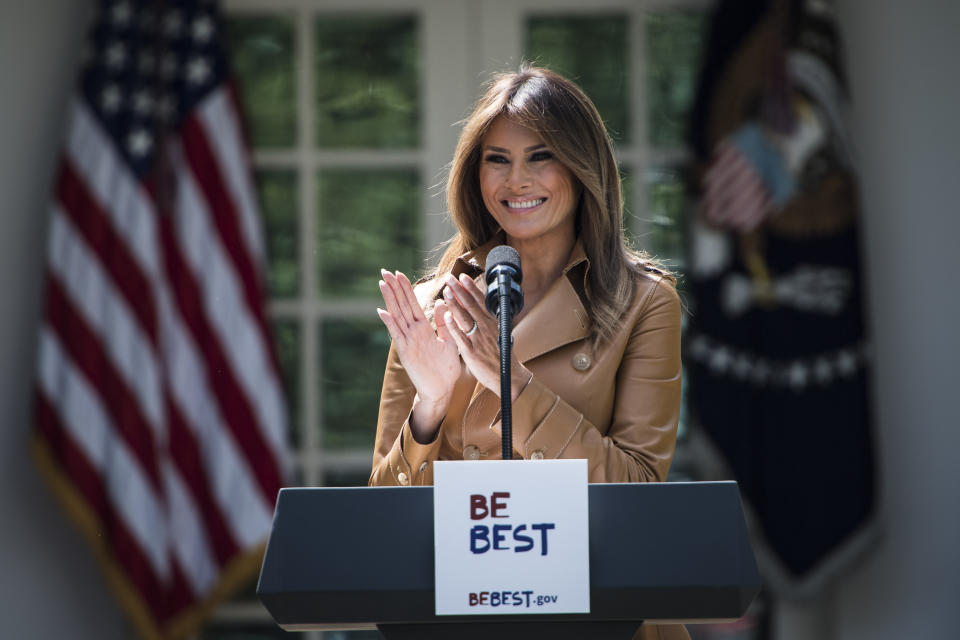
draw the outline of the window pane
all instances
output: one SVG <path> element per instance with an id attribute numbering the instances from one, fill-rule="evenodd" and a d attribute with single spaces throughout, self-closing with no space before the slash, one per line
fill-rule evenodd
<path id="1" fill-rule="evenodd" d="M 285 319 L 273 321 L 273 334 L 276 351 L 280 366 L 288 415 L 290 441 L 296 446 L 302 441 L 300 435 L 301 416 L 300 409 L 300 360 L 302 349 L 300 325 L 298 321 Z"/>
<path id="2" fill-rule="evenodd" d="M 410 169 L 330 169 L 319 173 L 318 280 L 322 297 L 379 297 L 380 268 L 404 271 L 413 281 L 423 261 L 420 246 L 420 183 L 418 171 Z"/>
<path id="3" fill-rule="evenodd" d="M 288 147 L 294 145 L 296 132 L 295 111 L 296 76 L 294 72 L 294 39 L 293 17 L 279 15 L 257 16 L 235 16 L 227 19 L 227 37 L 233 66 L 238 83 L 252 142 L 255 147 Z"/>
<path id="4" fill-rule="evenodd" d="M 267 282 L 269 295 L 273 297 L 295 297 L 299 290 L 300 277 L 298 253 L 297 181 L 295 172 L 283 170 L 259 170 L 257 174 L 257 183 L 263 215 L 267 246 L 268 262 Z"/>
<path id="5" fill-rule="evenodd" d="M 333 448 L 357 448 L 373 451 L 381 387 L 386 359 L 390 344 L 389 334 L 379 320 L 330 320 L 321 322 L 321 387 L 323 436 L 322 441 L 325 446 Z"/>
<path id="6" fill-rule="evenodd" d="M 419 145 L 419 40 L 416 17 L 412 16 L 323 16 L 316 22 L 316 133 L 318 146 L 326 148 L 412 148 Z"/>
<path id="7" fill-rule="evenodd" d="M 656 168 L 646 171 L 646 183 L 648 198 L 649 222 L 649 233 L 646 245 L 649 251 L 660 260 L 665 261 L 671 270 L 681 271 L 685 266 L 684 233 L 688 200 L 681 170 L 674 168 Z"/>
<path id="8" fill-rule="evenodd" d="M 686 119 L 693 99 L 704 30 L 706 24 L 705 13 L 694 11 L 666 11 L 647 14 L 645 28 L 647 47 L 647 107 L 650 142 L 655 146 L 673 147 L 683 145 L 687 123 Z"/>
<path id="9" fill-rule="evenodd" d="M 607 126 L 612 138 L 619 142 L 628 142 L 630 138 L 630 119 L 628 37 L 629 18 L 625 15 L 607 15 L 603 16 L 534 17 L 528 20 L 527 29 L 526 54 L 528 59 L 559 72 L 577 83 L 596 105 Z"/>

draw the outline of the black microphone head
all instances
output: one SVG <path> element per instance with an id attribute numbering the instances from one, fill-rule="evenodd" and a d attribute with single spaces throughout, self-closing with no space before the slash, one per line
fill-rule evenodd
<path id="1" fill-rule="evenodd" d="M 520 284 L 522 280 L 522 274 L 519 254 L 512 248 L 506 245 L 501 245 L 492 249 L 487 256 L 485 275 L 485 279 L 488 286 L 485 298 L 485 306 L 492 315 L 499 317 L 501 293 L 509 300 L 511 309 L 509 313 L 510 317 L 519 312 L 523 306 L 523 296 Z"/>
<path id="2" fill-rule="evenodd" d="M 501 266 L 510 267 L 516 272 L 512 276 L 518 283 L 522 282 L 522 273 L 519 255 L 516 250 L 507 245 L 500 245 L 493 248 L 489 253 L 487 257 L 485 271 L 485 279 L 488 284 L 495 278 L 495 268 Z"/>

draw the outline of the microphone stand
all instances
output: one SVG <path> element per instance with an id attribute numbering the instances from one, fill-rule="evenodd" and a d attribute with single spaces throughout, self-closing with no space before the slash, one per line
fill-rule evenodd
<path id="1" fill-rule="evenodd" d="M 512 322 L 514 313 L 518 313 L 523 307 L 523 295 L 520 285 L 522 278 L 519 253 L 505 244 L 492 249 L 488 255 L 485 276 L 487 286 L 485 305 L 488 312 L 497 316 L 499 329 L 498 339 L 500 355 L 501 442 L 503 460 L 512 460 L 512 381 L 511 370 Z"/>
<path id="2" fill-rule="evenodd" d="M 502 460 L 512 460 L 512 380 L 511 371 L 512 319 L 513 313 L 510 294 L 509 277 L 502 273 L 498 277 L 498 286 L 500 291 L 498 320 L 499 324 L 500 372 L 501 430 Z"/>

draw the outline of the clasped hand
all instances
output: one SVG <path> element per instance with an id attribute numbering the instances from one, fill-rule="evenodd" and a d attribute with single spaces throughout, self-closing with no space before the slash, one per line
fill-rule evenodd
<path id="1" fill-rule="evenodd" d="M 455 385 L 465 367 L 483 386 L 500 395 L 498 331 L 497 321 L 486 311 L 484 302 L 485 292 L 464 273 L 458 279 L 449 273 L 445 278 L 442 300 L 437 301 L 434 307 L 434 328 L 423 312 L 409 280 L 403 273 L 381 270 L 382 279 L 379 284 L 386 308 L 376 310 L 388 330 L 400 360 L 417 391 L 411 428 L 419 441 L 430 441 L 446 412 Z M 512 356 L 512 395 L 514 400 L 532 374 Z"/>

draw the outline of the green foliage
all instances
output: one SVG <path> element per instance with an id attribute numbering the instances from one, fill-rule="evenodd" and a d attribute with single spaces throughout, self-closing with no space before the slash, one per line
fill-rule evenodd
<path id="1" fill-rule="evenodd" d="M 664 11 L 647 14 L 645 29 L 647 45 L 647 73 L 646 82 L 649 140 L 653 146 L 676 147 L 683 145 L 687 122 L 687 116 L 694 96 L 704 29 L 706 24 L 706 14 L 701 11 Z"/>
<path id="2" fill-rule="evenodd" d="M 373 448 L 383 374 L 390 342 L 388 332 L 379 320 L 338 320 L 328 319 L 321 322 L 321 372 L 320 390 L 322 402 L 323 445 L 330 448 L 356 448 L 369 450 Z"/>
<path id="3" fill-rule="evenodd" d="M 686 215 L 688 200 L 685 184 L 679 171 L 672 169 L 655 169 L 649 171 L 647 184 L 650 219 L 650 240 L 648 244 L 649 251 L 661 260 L 665 261 L 671 270 L 682 269 L 685 264 L 684 230 L 687 224 Z"/>
<path id="4" fill-rule="evenodd" d="M 420 266 L 422 255 L 420 244 L 420 179 L 417 171 L 410 169 L 328 169 L 320 172 L 318 181 L 319 211 L 317 238 L 318 278 L 321 296 L 328 299 L 334 297 L 377 298 L 381 267 L 401 270 L 412 276 Z"/>
<path id="5" fill-rule="evenodd" d="M 268 262 L 267 282 L 269 294 L 273 297 L 284 298 L 294 297 L 298 294 L 300 286 L 299 245 L 299 222 L 297 207 L 297 178 L 295 172 L 287 170 L 259 170 L 256 175 L 266 237 Z"/>
<path id="6" fill-rule="evenodd" d="M 287 319 L 273 321 L 272 328 L 275 348 L 281 371 L 288 416 L 290 442 L 295 446 L 299 445 L 301 441 L 300 432 L 301 419 L 300 406 L 300 360 L 302 356 L 302 343 L 300 323 L 296 320 Z"/>
<path id="7" fill-rule="evenodd" d="M 294 71 L 294 27 L 293 18 L 279 13 L 260 16 L 231 16 L 226 21 L 226 33 L 234 74 L 237 80 L 252 142 L 255 147 L 292 147 L 296 137 L 296 75 Z"/>
<path id="8" fill-rule="evenodd" d="M 341 17 L 323 16 L 315 24 L 316 44 L 315 70 L 316 74 L 316 123 L 317 145 L 322 148 L 416 148 L 419 143 L 420 106 L 419 101 L 419 35 L 416 16 L 345 16 Z"/>
<path id="9" fill-rule="evenodd" d="M 527 28 L 526 55 L 531 61 L 546 66 L 576 82 L 596 105 L 613 139 L 619 142 L 628 142 L 630 138 L 630 100 L 629 79 L 631 64 L 628 53 L 628 18 L 623 15 L 605 15 L 601 16 L 558 16 L 529 18 Z"/>

